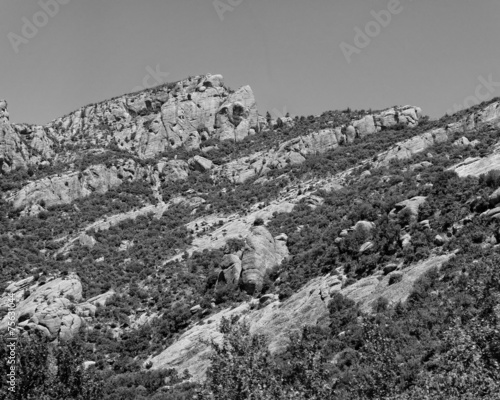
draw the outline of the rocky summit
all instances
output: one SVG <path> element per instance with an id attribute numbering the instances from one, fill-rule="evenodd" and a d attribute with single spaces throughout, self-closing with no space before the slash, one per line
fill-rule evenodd
<path id="1" fill-rule="evenodd" d="M 381 110 L 329 110 L 318 115 L 273 117 L 268 113 L 260 114 L 250 85 L 232 91 L 220 75 L 205 74 L 91 104 L 43 125 L 15 123 L 9 116 L 7 100 L 0 100 L 0 265 L 2 269 L 0 329 L 6 345 L 10 334 L 23 355 L 18 362 L 25 383 L 30 373 L 41 382 L 58 382 L 93 399 L 328 399 L 496 399 L 500 390 L 500 138 L 500 99 L 495 99 L 438 119 L 430 119 L 419 106 L 391 106 Z"/>

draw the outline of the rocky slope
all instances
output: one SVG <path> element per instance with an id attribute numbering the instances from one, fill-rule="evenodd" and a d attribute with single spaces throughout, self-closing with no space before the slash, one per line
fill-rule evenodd
<path id="1" fill-rule="evenodd" d="M 422 114 L 420 108 L 409 106 L 391 108 L 377 114 L 367 115 L 359 120 L 352 121 L 351 124 L 318 131 L 283 142 L 275 149 L 255 153 L 250 156 L 237 159 L 227 164 L 214 168 L 212 176 L 216 179 L 225 178 L 237 183 L 242 183 L 257 176 L 264 176 L 273 169 L 280 169 L 290 165 L 297 165 L 305 162 L 307 156 L 323 153 L 336 148 L 345 143 L 351 143 L 357 138 L 363 138 L 367 136 L 399 125 L 412 128 L 417 126 Z"/>
<path id="2" fill-rule="evenodd" d="M 160 354 L 146 361 L 152 363 L 152 369 L 174 368 L 181 372 L 187 369 L 195 381 L 204 380 L 206 371 L 209 365 L 210 341 L 221 341 L 222 334 L 217 330 L 222 318 L 230 318 L 237 315 L 249 323 L 252 333 L 265 334 L 270 338 L 269 348 L 273 353 L 285 350 L 290 333 L 300 333 L 302 327 L 326 323 L 328 316 L 328 303 L 334 293 L 339 292 L 360 304 L 365 311 L 370 312 L 374 301 L 381 297 L 387 298 L 394 304 L 400 301 L 405 301 L 417 279 L 432 268 L 438 268 L 453 256 L 448 254 L 434 257 L 386 275 L 382 274 L 360 280 L 355 284 L 342 289 L 342 281 L 346 279 L 341 275 L 327 275 L 313 280 L 307 284 L 298 292 L 283 302 L 271 297 L 263 299 L 242 304 L 235 308 L 224 310 L 203 320 L 183 334 L 175 343 Z M 391 282 L 391 275 L 400 273 L 404 278 L 395 284 Z"/>
<path id="3" fill-rule="evenodd" d="M 287 348 L 290 333 L 300 333 L 304 326 L 326 327 L 331 321 L 327 304 L 337 292 L 359 304 L 360 312 L 370 315 L 382 296 L 389 306 L 406 301 L 419 277 L 459 255 L 462 248 L 494 253 L 500 247 L 500 234 L 498 230 L 500 170 L 498 131 L 500 127 L 500 102 L 496 101 L 432 122 L 415 106 L 401 106 L 375 112 L 330 112 L 306 118 L 286 117 L 268 121 L 258 115 L 253 93 L 248 85 L 234 92 L 225 86 L 221 75 L 203 75 L 84 107 L 43 126 L 10 123 L 6 101 L 0 101 L 0 160 L 2 184 L 0 223 L 0 267 L 5 271 L 0 308 L 5 312 L 11 293 L 15 298 L 19 333 L 41 332 L 53 343 L 66 341 L 79 332 L 91 332 L 97 351 L 92 356 L 101 368 L 138 368 L 189 370 L 194 381 L 203 381 L 209 364 L 209 340 L 222 340 L 218 328 L 222 319 L 237 315 L 249 322 L 252 332 L 268 335 L 273 355 Z M 0 330 L 7 329 L 4 316 Z"/>

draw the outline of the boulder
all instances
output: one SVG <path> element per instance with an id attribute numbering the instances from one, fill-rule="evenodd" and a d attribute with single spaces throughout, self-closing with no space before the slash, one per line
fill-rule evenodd
<path id="1" fill-rule="evenodd" d="M 241 260 L 242 271 L 241 276 L 242 287 L 247 293 L 251 294 L 259 290 L 262 286 L 263 280 L 265 273 L 281 263 L 284 258 L 288 256 L 288 251 L 286 244 L 283 240 L 276 240 L 264 226 L 255 226 L 251 229 L 250 234 L 246 239 L 246 243 Z"/>
<path id="2" fill-rule="evenodd" d="M 370 252 L 374 247 L 374 243 L 371 241 L 367 241 L 369 242 L 365 242 L 364 244 L 360 246 L 359 251 L 360 254 L 364 254 Z"/>
<path id="3" fill-rule="evenodd" d="M 497 188 L 489 197 L 489 201 L 490 205 L 494 206 L 500 203 L 500 188 Z"/>
<path id="4" fill-rule="evenodd" d="M 426 196 L 416 196 L 416 197 L 400 202 L 395 205 L 395 209 L 390 212 L 392 216 L 399 214 L 404 211 L 408 211 L 412 219 L 417 219 L 420 206 L 424 204 L 426 200 Z"/>
<path id="5" fill-rule="evenodd" d="M 436 235 L 434 239 L 434 243 L 438 246 L 442 246 L 446 243 L 446 239 L 442 236 L 440 235 Z"/>
<path id="6" fill-rule="evenodd" d="M 375 228 L 375 223 L 368 221 L 359 221 L 354 225 L 353 230 L 362 230 L 368 234 L 371 234 L 372 232 Z M 342 236 L 342 231 L 341 234 Z"/>
<path id="7" fill-rule="evenodd" d="M 389 264 L 383 267 L 383 274 L 386 275 L 387 275 L 393 272 L 398 269 L 398 265 L 396 264 Z"/>
<path id="8" fill-rule="evenodd" d="M 453 141 L 453 145 L 457 147 L 465 147 L 470 146 L 471 142 L 466 137 L 462 137 L 454 142 Z"/>
<path id="9" fill-rule="evenodd" d="M 495 219 L 499 218 L 496 216 L 500 216 L 500 207 L 496 207 L 487 211 L 480 214 L 490 219 Z"/>
<path id="10" fill-rule="evenodd" d="M 201 172 L 205 172 L 209 170 L 213 167 L 213 165 L 212 161 L 200 156 L 196 156 L 190 159 L 189 159 L 188 163 L 191 169 Z"/>
<path id="11" fill-rule="evenodd" d="M 359 120 L 353 122 L 353 124 L 352 124 L 356 131 L 357 136 L 361 138 L 365 137 L 366 136 L 377 132 L 377 129 L 373 115 L 368 115 L 363 118 Z"/>
<path id="12" fill-rule="evenodd" d="M 195 314 L 202 310 L 202 309 L 201 305 L 197 304 L 199 305 L 196 305 L 190 308 L 190 312 L 193 314 Z"/>
<path id="13" fill-rule="evenodd" d="M 95 238 L 92 236 L 87 235 L 86 233 L 82 233 L 79 237 L 79 241 L 80 245 L 85 247 L 92 248 L 95 246 L 96 242 Z"/>

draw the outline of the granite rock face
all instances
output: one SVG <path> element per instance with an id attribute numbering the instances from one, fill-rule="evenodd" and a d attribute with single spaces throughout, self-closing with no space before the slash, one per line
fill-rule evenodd
<path id="1" fill-rule="evenodd" d="M 241 260 L 241 284 L 243 289 L 249 293 L 253 293 L 262 287 L 263 279 L 267 271 L 269 271 L 274 267 L 279 265 L 288 255 L 288 250 L 286 244 L 286 237 L 280 236 L 273 238 L 270 232 L 263 226 L 256 226 L 251 229 L 251 233 L 246 239 L 246 243 Z"/>
<path id="2" fill-rule="evenodd" d="M 122 96 L 80 109 L 49 124 L 56 134 L 60 142 L 89 143 L 93 146 L 107 147 L 113 142 L 120 148 L 145 159 L 154 157 L 171 148 L 183 147 L 187 149 L 198 149 L 202 140 L 210 138 L 227 138 L 239 140 L 248 135 L 250 129 L 257 126 L 257 110 L 254 96 L 250 87 L 246 86 L 233 93 L 224 84 L 222 76 L 208 74 L 188 78 L 173 84 L 164 85 L 137 93 Z"/>
<path id="3" fill-rule="evenodd" d="M 188 161 L 189 166 L 194 170 L 201 172 L 204 172 L 209 170 L 212 169 L 213 165 L 212 161 L 203 157 L 199 156 L 195 156 Z"/>
<path id="4" fill-rule="evenodd" d="M 42 284 L 35 283 L 33 277 L 10 285 L 0 300 L 0 308 L 7 308 L 12 295 L 16 303 L 15 311 L 19 332 L 39 331 L 51 340 L 67 340 L 71 338 L 77 333 L 84 323 L 84 319 L 76 313 L 76 305 L 82 298 L 82 286 L 79 278 L 74 273 L 64 278 L 54 279 Z M 8 315 L 0 323 L 0 331 L 7 329 Z"/>
<path id="5" fill-rule="evenodd" d="M 291 139 L 280 144 L 278 148 L 259 152 L 232 161 L 224 165 L 213 167 L 212 178 L 217 179 L 228 179 L 236 183 L 242 183 L 250 179 L 264 175 L 272 169 L 280 169 L 290 165 L 298 165 L 304 163 L 308 155 L 320 154 L 338 147 L 345 143 L 350 143 L 357 137 L 361 138 L 402 124 L 412 128 L 418 125 L 421 115 L 420 107 L 404 106 L 389 109 L 373 115 L 368 115 L 357 121 L 353 121 L 351 125 L 333 128 L 324 129 Z"/>
<path id="6" fill-rule="evenodd" d="M 160 160 L 156 165 L 143 167 L 131 159 L 122 159 L 109 166 L 102 164 L 93 165 L 80 172 L 75 171 L 51 176 L 29 183 L 17 192 L 11 194 L 9 198 L 15 208 L 20 209 L 31 208 L 37 205 L 48 207 L 63 204 L 69 204 L 78 199 L 86 197 L 94 193 L 103 194 L 127 181 L 144 180 L 151 184 L 156 182 L 184 180 L 189 176 L 188 162 L 181 160 Z M 41 211 L 35 207 L 32 214 Z"/>
<path id="7" fill-rule="evenodd" d="M 236 254 L 226 254 L 223 259 L 221 265 L 221 270 L 219 274 L 218 283 L 240 284 L 240 287 L 248 293 L 251 294 L 261 289 L 265 274 L 273 268 L 279 265 L 289 254 L 286 243 L 287 239 L 286 235 L 282 234 L 274 238 L 265 226 L 254 226 L 249 229 L 248 234 L 245 239 L 245 247 Z"/>
<path id="8" fill-rule="evenodd" d="M 78 149 L 99 148 L 118 148 L 142 159 L 153 158 L 168 150 L 183 147 L 188 150 L 199 149 L 202 140 L 211 138 L 241 140 L 250 134 L 254 134 L 260 130 L 256 102 L 252 89 L 247 85 L 234 92 L 225 86 L 221 75 L 208 74 L 188 78 L 177 82 L 121 96 L 102 102 L 88 105 L 57 119 L 43 126 L 24 124 L 10 124 L 6 100 L 0 100 L 0 168 L 3 173 L 8 173 L 18 168 L 26 168 L 45 162 L 51 164 L 62 157 L 79 157 Z"/>
<path id="9" fill-rule="evenodd" d="M 0 100 L 0 171 L 3 173 L 8 173 L 20 168 L 26 169 L 31 165 L 36 165 L 46 162 L 55 156 L 54 148 L 55 144 L 52 130 L 47 127 L 29 124 L 12 124 L 9 119 L 8 104 L 6 100 Z"/>
<path id="10" fill-rule="evenodd" d="M 486 174 L 491 171 L 496 170 L 500 170 L 500 149 L 498 145 L 493 151 L 493 153 L 484 157 L 472 157 L 468 158 L 462 162 L 450 168 L 452 170 L 456 172 L 459 177 L 467 177 L 469 176 L 478 177 L 483 174 Z"/>
<path id="11" fill-rule="evenodd" d="M 3 173 L 7 173 L 19 168 L 25 168 L 29 159 L 29 153 L 26 144 L 22 141 L 20 136 L 9 122 L 9 114 L 7 108 L 7 102 L 4 100 L 0 100 L 0 168 Z"/>
<path id="12" fill-rule="evenodd" d="M 500 102 L 495 101 L 481 109 L 469 114 L 457 122 L 449 124 L 442 128 L 437 128 L 396 144 L 386 151 L 378 155 L 377 159 L 373 164 L 374 168 L 386 166 L 394 159 L 407 159 L 418 153 L 424 151 L 433 145 L 445 142 L 453 138 L 456 133 L 472 133 L 476 130 L 486 128 L 496 128 L 500 127 Z M 498 169 L 500 164 L 498 156 L 492 155 L 489 158 L 464 160 L 464 162 L 452 168 L 461 176 L 476 176 L 494 169 Z M 473 140 L 468 145 L 476 145 L 480 142 Z"/>

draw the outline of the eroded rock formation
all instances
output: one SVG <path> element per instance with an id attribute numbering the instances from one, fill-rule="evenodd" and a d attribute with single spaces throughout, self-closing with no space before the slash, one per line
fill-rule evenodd
<path id="1" fill-rule="evenodd" d="M 64 278 L 57 278 L 41 284 L 34 281 L 33 277 L 12 284 L 7 288 L 4 295 L 0 300 L 0 308 L 5 310 L 13 297 L 16 303 L 15 311 L 17 322 L 16 326 L 20 332 L 38 331 L 51 340 L 68 340 L 78 332 L 85 320 L 77 312 L 76 304 L 82 299 L 82 286 L 79 278 L 74 273 Z M 7 329 L 9 318 L 8 314 L 0 323 L 0 331 Z M 89 315 L 86 307 L 80 307 L 80 312 L 84 317 Z"/>

